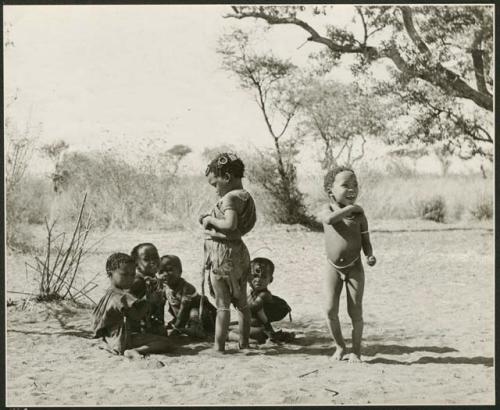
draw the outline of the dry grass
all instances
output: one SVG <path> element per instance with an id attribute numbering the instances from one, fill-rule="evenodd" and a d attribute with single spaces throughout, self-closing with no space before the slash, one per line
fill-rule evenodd
<path id="1" fill-rule="evenodd" d="M 359 201 L 364 207 L 365 211 L 369 218 L 380 219 L 405 219 L 418 217 L 419 202 L 428 200 L 438 196 L 442 197 L 445 203 L 447 211 L 445 221 L 450 222 L 474 219 L 471 212 L 478 207 L 478 203 L 493 199 L 493 179 L 484 179 L 478 175 L 467 176 L 463 175 L 452 175 L 445 177 L 441 177 L 433 175 L 423 175 L 404 177 L 385 175 L 366 172 L 358 176 L 360 187 Z M 307 195 L 309 207 L 314 208 L 319 202 L 324 201 L 326 197 L 323 188 L 323 180 L 321 176 L 311 176 L 301 180 L 301 187 Z"/>

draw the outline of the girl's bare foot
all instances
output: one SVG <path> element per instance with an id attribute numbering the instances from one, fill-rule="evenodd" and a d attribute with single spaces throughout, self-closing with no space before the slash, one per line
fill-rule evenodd
<path id="1" fill-rule="evenodd" d="M 345 347 L 343 347 L 337 346 L 335 351 L 333 355 L 331 356 L 331 360 L 335 360 L 338 361 L 342 360 L 346 353 L 345 351 Z"/>
<path id="2" fill-rule="evenodd" d="M 360 355 L 354 353 L 350 353 L 348 361 L 350 362 L 348 363 L 361 363 L 362 361 Z"/>
<path id="3" fill-rule="evenodd" d="M 133 349 L 127 349 L 129 350 L 125 350 L 123 354 L 124 356 L 130 359 L 137 359 L 142 358 L 142 356 L 137 350 Z"/>

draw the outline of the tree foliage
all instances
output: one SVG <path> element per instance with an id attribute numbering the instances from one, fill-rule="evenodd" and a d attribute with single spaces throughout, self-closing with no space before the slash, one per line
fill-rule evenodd
<path id="1" fill-rule="evenodd" d="M 351 29 L 335 24 L 320 25 L 318 18 L 331 17 L 330 21 L 335 21 L 335 6 L 233 6 L 227 17 L 239 19 L 253 18 L 262 20 L 271 25 L 294 25 L 300 27 L 308 34 L 307 41 L 321 44 L 325 48 L 315 57 L 323 62 L 325 71 L 338 63 L 343 55 L 354 55 L 355 59 L 352 69 L 355 74 L 366 73 L 375 61 L 385 61 L 392 78 L 380 86 L 384 93 L 394 93 L 396 104 L 400 103 L 415 120 L 402 135 L 404 139 L 422 139 L 427 143 L 446 142 L 453 153 L 465 158 L 478 154 L 491 157 L 493 96 L 493 7 L 487 5 L 445 6 L 398 6 L 356 6 Z"/>
<path id="2" fill-rule="evenodd" d="M 301 223 L 307 225 L 310 218 L 306 215 L 302 195 L 298 189 L 297 184 L 295 163 L 297 152 L 294 148 L 297 141 L 296 136 L 291 133 L 290 125 L 292 120 L 296 115 L 301 103 L 300 97 L 293 84 L 298 82 L 297 67 L 288 61 L 283 60 L 270 53 L 257 53 L 253 48 L 249 34 L 241 30 L 235 30 L 220 37 L 217 51 L 221 55 L 223 68 L 234 75 L 242 88 L 252 93 L 261 112 L 268 131 L 274 145 L 274 153 L 261 153 L 261 157 L 258 163 L 261 169 L 267 169 L 273 172 L 264 172 L 254 169 L 253 179 L 260 183 L 273 197 L 280 206 L 281 212 L 280 222 L 292 224 Z M 286 135 L 288 139 L 283 140 Z"/>
<path id="3" fill-rule="evenodd" d="M 390 110 L 386 103 L 379 98 L 364 91 L 356 84 L 347 85 L 320 77 L 308 77 L 301 91 L 302 97 L 300 129 L 305 134 L 320 142 L 322 146 L 321 166 L 327 169 L 341 162 L 345 165 L 350 166 L 361 159 L 365 152 L 365 145 L 368 136 L 377 136 L 385 132 Z"/>

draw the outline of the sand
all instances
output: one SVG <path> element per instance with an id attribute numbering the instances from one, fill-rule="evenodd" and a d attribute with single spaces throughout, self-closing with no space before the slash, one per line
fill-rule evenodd
<path id="1" fill-rule="evenodd" d="M 135 361 L 112 355 L 98 348 L 89 331 L 91 310 L 70 302 L 46 303 L 22 302 L 22 294 L 7 293 L 7 298 L 15 299 L 15 304 L 7 308 L 7 406 L 60 405 L 189 405 L 214 404 L 224 405 L 251 404 L 494 404 L 494 250 L 493 223 L 446 225 L 413 221 L 374 221 L 372 225 L 372 240 L 378 263 L 373 269 L 365 265 L 366 281 L 364 308 L 365 321 L 363 363 L 333 362 L 328 359 L 333 350 L 324 320 L 322 271 L 324 260 L 322 234 L 309 232 L 297 227 L 277 227 L 250 233 L 246 241 L 252 254 L 264 246 L 271 248 L 276 271 L 271 291 L 287 300 L 293 308 L 293 322 L 281 321 L 275 327 L 296 331 L 296 343 L 255 345 L 249 354 L 237 353 L 235 341 L 227 344 L 231 354 L 212 358 L 208 342 L 181 343 L 171 355 L 155 355 Z M 129 250 L 140 241 L 152 241 L 162 253 L 176 253 L 183 261 L 185 278 L 197 285 L 202 251 L 200 236 L 187 232 L 112 232 L 106 236 L 100 248 L 82 263 L 81 283 L 102 271 L 108 253 Z M 30 292 L 34 287 L 33 279 L 25 276 L 24 263 L 30 256 L 8 254 L 7 259 L 7 291 Z M 341 301 L 341 321 L 346 339 L 350 342 L 350 326 L 344 294 Z M 97 301 L 108 283 L 103 272 L 96 280 L 98 286 L 90 296 Z"/>

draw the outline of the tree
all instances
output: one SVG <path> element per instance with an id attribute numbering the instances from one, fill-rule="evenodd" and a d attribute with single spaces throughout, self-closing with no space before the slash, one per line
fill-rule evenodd
<path id="1" fill-rule="evenodd" d="M 343 55 L 351 55 L 357 58 L 352 70 L 357 73 L 364 72 L 376 61 L 387 61 L 391 76 L 387 89 L 400 93 L 401 100 L 422 111 L 419 119 L 427 123 L 445 121 L 457 131 L 448 136 L 457 145 L 471 145 L 476 154 L 488 155 L 482 145 L 492 145 L 493 141 L 488 125 L 484 123 L 486 116 L 491 121 L 493 106 L 493 79 L 492 75 L 493 45 L 493 7 L 484 5 L 454 6 L 426 6 L 355 6 L 354 22 L 362 36 L 355 35 L 355 27 L 352 31 L 333 25 L 327 25 L 324 36 L 312 23 L 319 16 L 329 16 L 336 6 L 232 6 L 233 12 L 225 17 L 241 19 L 254 18 L 266 21 L 270 25 L 288 24 L 298 26 L 309 34 L 307 41 L 322 44 L 326 49 L 321 53 L 325 64 L 337 63 Z M 476 107 L 469 116 L 467 112 L 471 105 Z M 421 134 L 413 133 L 413 138 L 421 138 Z"/>
<path id="2" fill-rule="evenodd" d="M 222 57 L 223 68 L 235 75 L 243 89 L 251 92 L 254 96 L 274 145 L 274 154 L 261 153 L 263 164 L 270 165 L 274 172 L 266 175 L 259 173 L 257 179 L 274 197 L 284 207 L 284 214 L 281 221 L 289 224 L 300 223 L 307 224 L 310 219 L 306 214 L 302 196 L 297 187 L 295 161 L 296 151 L 292 149 L 297 141 L 291 141 L 294 137 L 289 135 L 291 120 L 295 116 L 300 105 L 300 100 L 291 85 L 296 79 L 295 74 L 297 67 L 288 61 L 283 61 L 271 53 L 259 54 L 252 50 L 249 35 L 241 30 L 236 30 L 228 34 L 221 36 L 217 51 Z M 278 178 L 270 183 L 274 175 Z M 287 140 L 283 141 L 284 136 L 289 136 Z M 269 180 L 264 182 L 263 177 Z"/>
<path id="3" fill-rule="evenodd" d="M 350 166 L 361 159 L 365 152 L 366 137 L 379 135 L 385 131 L 389 108 L 381 99 L 362 91 L 356 84 L 347 85 L 323 78 L 314 78 L 308 77 L 301 92 L 303 93 L 300 128 L 306 134 L 321 142 L 323 149 L 321 164 L 324 169 L 328 169 L 342 161 L 344 165 Z"/>
<path id="4" fill-rule="evenodd" d="M 171 165 L 171 169 L 172 175 L 176 175 L 179 168 L 180 163 L 183 159 L 183 158 L 193 151 L 188 145 L 178 144 L 173 146 L 173 147 L 166 151 L 166 155 L 170 161 Z"/>

